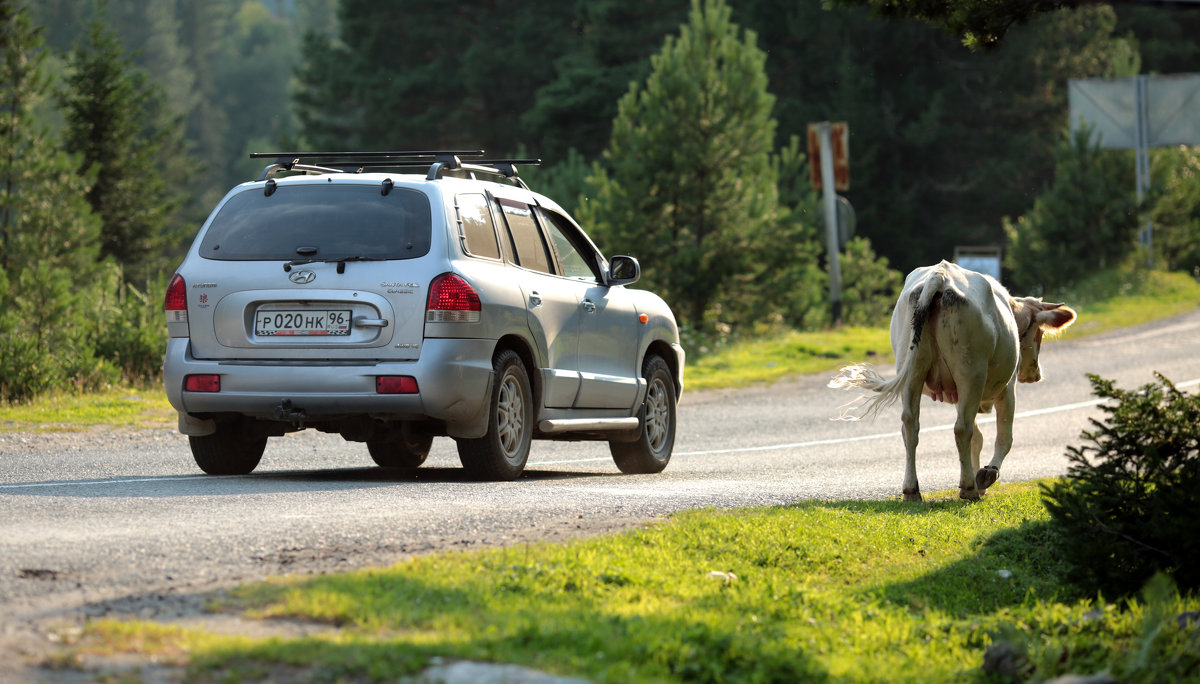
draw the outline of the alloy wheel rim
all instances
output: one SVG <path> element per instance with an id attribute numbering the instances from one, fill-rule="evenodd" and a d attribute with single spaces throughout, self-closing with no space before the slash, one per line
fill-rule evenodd
<path id="1" fill-rule="evenodd" d="M 663 449 L 668 437 L 669 411 L 666 389 L 662 380 L 655 378 L 647 392 L 646 405 L 646 433 L 648 444 L 651 450 L 657 453 Z"/>
<path id="2" fill-rule="evenodd" d="M 521 443 L 524 429 L 524 402 L 517 379 L 511 375 L 506 375 L 501 383 L 497 405 L 497 429 L 500 445 L 506 458 L 511 461 L 515 459 Z"/>

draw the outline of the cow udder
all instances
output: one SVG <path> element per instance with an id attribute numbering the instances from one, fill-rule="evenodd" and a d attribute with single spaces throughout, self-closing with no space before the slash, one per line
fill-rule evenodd
<path id="1" fill-rule="evenodd" d="M 934 400 L 953 404 L 958 403 L 958 392 L 957 387 L 948 367 L 939 356 L 931 366 L 924 380 L 926 393 Z"/>

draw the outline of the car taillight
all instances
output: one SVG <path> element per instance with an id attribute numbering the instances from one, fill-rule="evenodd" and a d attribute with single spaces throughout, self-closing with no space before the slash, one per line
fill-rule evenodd
<path id="1" fill-rule="evenodd" d="M 427 322 L 479 322 L 481 314 L 481 303 L 478 294 L 465 280 L 452 272 L 437 277 L 431 282 L 426 315 Z"/>
<path id="2" fill-rule="evenodd" d="M 184 380 L 184 390 L 194 392 L 220 392 L 220 375 L 212 374 L 200 374 L 196 375 L 187 375 Z"/>
<path id="3" fill-rule="evenodd" d="M 376 380 L 377 390 L 377 394 L 417 394 L 419 390 L 416 379 L 410 376 L 377 376 Z"/>
<path id="4" fill-rule="evenodd" d="M 179 274 L 175 274 L 168 285 L 164 301 L 164 310 L 167 323 L 187 323 L 187 294 L 185 281 Z"/>

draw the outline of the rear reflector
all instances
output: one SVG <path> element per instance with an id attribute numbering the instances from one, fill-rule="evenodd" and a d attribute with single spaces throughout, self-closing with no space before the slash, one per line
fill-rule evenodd
<path id="1" fill-rule="evenodd" d="M 446 273 L 436 278 L 431 282 L 426 317 L 426 322 L 476 322 L 480 321 L 481 302 L 477 292 L 463 279 L 454 273 Z"/>
<path id="2" fill-rule="evenodd" d="M 198 392 L 220 392 L 220 375 L 212 374 L 204 374 L 202 375 L 186 375 L 184 382 L 184 387 L 185 391 Z"/>
<path id="3" fill-rule="evenodd" d="M 419 390 L 416 379 L 409 376 L 377 376 L 376 381 L 377 394 L 417 394 Z"/>

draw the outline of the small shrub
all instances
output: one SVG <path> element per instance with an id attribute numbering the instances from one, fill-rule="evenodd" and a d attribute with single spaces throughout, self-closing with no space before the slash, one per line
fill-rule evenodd
<path id="1" fill-rule="evenodd" d="M 888 258 L 876 256 L 869 239 L 856 237 L 847 244 L 841 260 L 843 312 L 843 323 L 853 326 L 870 326 L 887 327 L 897 296 L 902 288 L 904 277 L 899 271 L 890 268 Z"/>
<path id="2" fill-rule="evenodd" d="M 123 280 L 120 270 L 110 268 L 97 304 L 90 336 L 97 356 L 118 369 L 124 380 L 133 383 L 144 383 L 159 377 L 166 344 L 166 330 L 162 322 L 160 293 L 166 290 L 166 280 L 161 277 L 147 282 L 144 291 Z"/>
<path id="3" fill-rule="evenodd" d="M 1109 419 L 1092 422 L 1096 429 L 1082 433 L 1090 445 L 1068 447 L 1067 455 L 1072 464 L 1065 479 L 1043 487 L 1043 501 L 1053 521 L 1063 529 L 1063 553 L 1074 565 L 1072 577 L 1086 587 L 1094 587 L 1111 596 L 1136 593 L 1159 570 L 1171 575 L 1182 590 L 1200 588 L 1200 518 L 1196 513 L 1200 505 L 1200 397 L 1181 392 L 1164 376 L 1134 392 L 1116 388 L 1111 381 L 1089 374 L 1095 395 L 1116 402 L 1102 407 Z"/>

